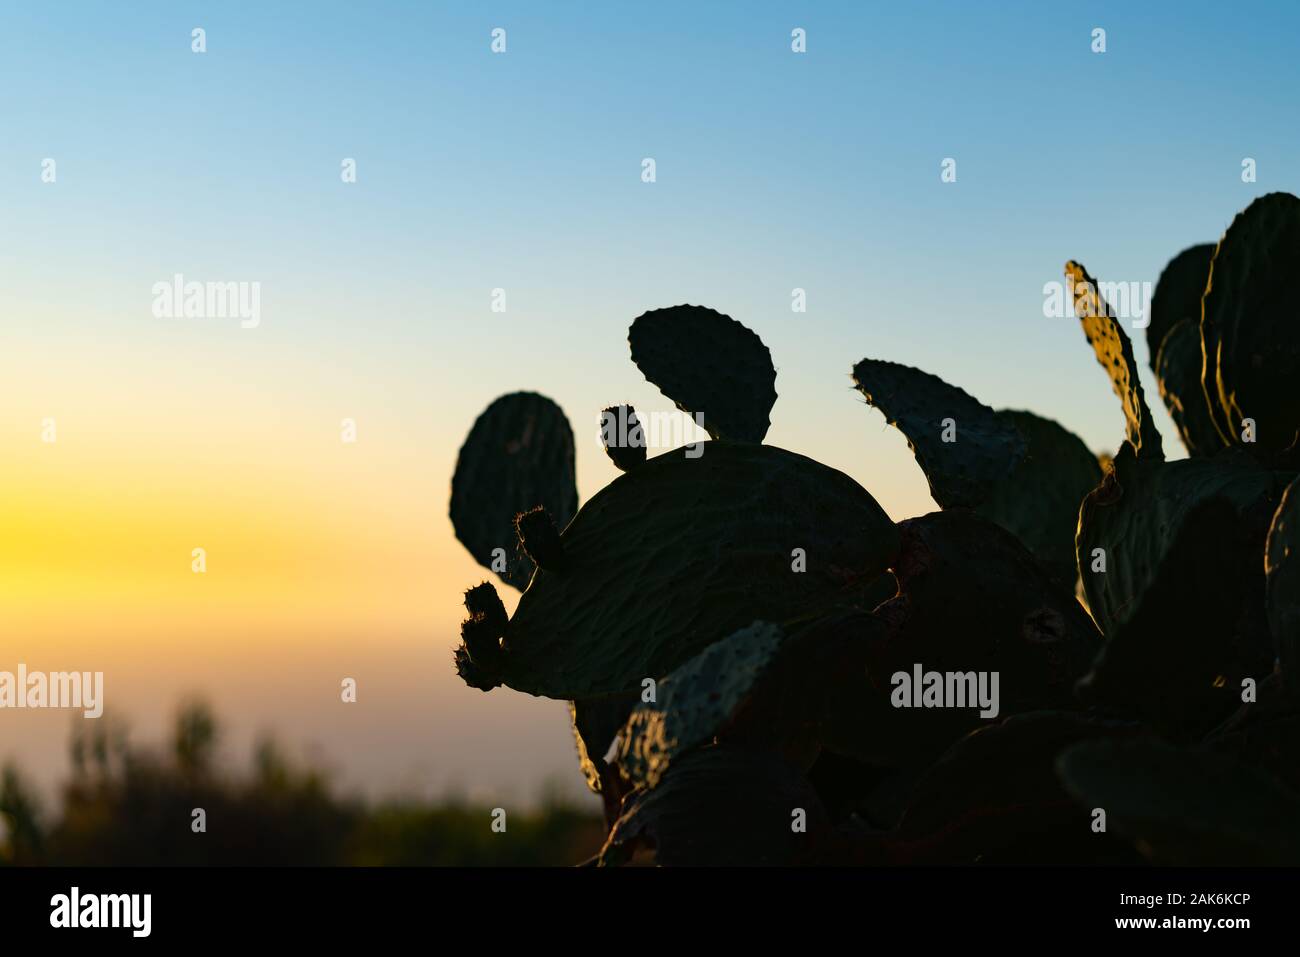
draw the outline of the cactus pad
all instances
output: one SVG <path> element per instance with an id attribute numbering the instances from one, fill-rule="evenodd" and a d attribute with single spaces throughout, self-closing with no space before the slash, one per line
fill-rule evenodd
<path id="1" fill-rule="evenodd" d="M 1294 864 L 1300 857 L 1300 829 L 1296 822 L 1296 796 L 1267 775 L 1222 755 L 1202 750 L 1176 748 L 1154 739 L 1092 740 L 1075 745 L 1064 752 L 1056 764 L 1064 786 L 1085 809 L 1105 808 L 1108 828 L 1129 837 L 1152 863 L 1177 866 L 1215 864 L 1243 865 Z"/>
<path id="2" fill-rule="evenodd" d="M 1261 571 L 1252 558 L 1258 554 L 1258 541 L 1245 527 L 1227 496 L 1203 499 L 1179 518 L 1176 534 L 1125 623 L 1111 633 L 1089 674 L 1078 684 L 1082 700 L 1145 722 L 1171 738 L 1192 739 L 1205 733 L 1240 705 L 1243 678 L 1263 679 L 1272 670 L 1272 651 L 1260 617 L 1243 632 L 1243 610 L 1258 602 Z"/>
<path id="3" fill-rule="evenodd" d="M 532 576 L 534 564 L 519 548 L 513 523 L 516 515 L 542 505 L 562 529 L 577 511 L 573 433 L 564 412 L 552 400 L 534 393 L 520 392 L 499 397 L 478 417 L 459 453 L 452 483 L 450 514 L 457 538 L 483 566 L 495 571 L 504 582 L 522 590 Z M 504 571 L 493 568 L 497 549 L 503 549 Z"/>
<path id="4" fill-rule="evenodd" d="M 1026 711 L 1078 709 L 1073 684 L 1085 674 L 1100 645 L 1100 635 L 1069 589 L 1054 581 L 1016 537 L 987 519 L 964 509 L 931 513 L 899 524 L 902 537 L 895 573 L 899 584 L 899 596 L 875 609 L 872 616 L 885 633 L 862 642 L 860 666 L 827 692 L 833 697 L 825 747 L 882 766 L 901 767 L 935 756 L 961 736 L 996 719 Z M 982 718 L 979 707 L 901 708 L 892 706 L 893 676 L 900 672 L 911 676 L 917 664 L 926 672 L 999 673 L 998 715 Z M 848 694 L 849 681 L 857 682 L 856 694 Z"/>
<path id="5" fill-rule="evenodd" d="M 774 657 L 785 636 L 777 625 L 758 621 L 709 646 L 658 682 L 656 701 L 635 707 L 624 730 L 618 762 L 625 775 L 636 785 L 651 788 L 657 785 L 672 760 L 685 751 L 712 738 L 742 704 Z"/>
<path id="6" fill-rule="evenodd" d="M 593 697 L 569 702 L 570 719 L 580 766 L 590 790 L 606 797 L 607 814 L 617 808 L 615 801 L 620 795 L 605 793 L 610 790 L 618 790 L 618 782 L 611 780 L 617 773 L 604 759 L 611 746 L 638 700 L 637 692 L 626 692 L 621 694 Z"/>
<path id="7" fill-rule="evenodd" d="M 1149 322 L 1145 331 L 1151 370 L 1158 373 L 1156 358 L 1169 332 L 1183 320 L 1190 320 L 1199 330 L 1202 298 L 1208 281 L 1211 262 L 1215 251 L 1215 243 L 1207 243 L 1186 248 L 1167 263 L 1158 280 L 1150 305 Z"/>
<path id="8" fill-rule="evenodd" d="M 625 801 L 624 812 L 614 826 L 600 854 L 600 864 L 608 866 L 626 862 L 639 847 L 652 847 L 656 864 L 663 866 L 762 866 L 814 864 L 820 862 L 834 830 L 820 799 L 803 775 L 776 754 L 726 745 L 713 745 L 690 752 L 675 763 L 656 789 L 637 791 Z M 796 811 L 803 811 L 805 830 L 796 831 L 792 825 Z"/>
<path id="9" fill-rule="evenodd" d="M 941 508 L 977 506 L 989 496 L 995 486 L 1007 479 L 1025 455 L 1025 442 L 1016 427 L 963 390 L 921 370 L 888 361 L 864 359 L 853 368 L 854 383 L 869 404 L 881 411 L 905 436 L 930 485 L 931 495 Z"/>
<path id="10" fill-rule="evenodd" d="M 1090 812 L 1070 801 L 1056 774 L 1055 759 L 1065 748 L 1084 740 L 1133 736 L 1141 726 L 1077 712 L 1039 711 L 1014 716 L 983 726 L 955 743 L 918 779 L 908 796 L 895 835 L 890 836 L 896 855 L 911 864 L 1039 864 L 1094 863 L 1135 864 L 1142 861 L 1123 840 L 1092 832 Z"/>
<path id="11" fill-rule="evenodd" d="M 1158 354 L 1152 358 L 1161 397 L 1183 443 L 1191 456 L 1205 456 L 1224 448 L 1225 444 L 1214 424 L 1209 398 L 1204 391 L 1201 378 L 1202 360 L 1199 320 L 1184 319 L 1174 325 L 1165 337 Z"/>
<path id="12" fill-rule="evenodd" d="M 1025 439 L 1027 452 L 1010 477 L 993 488 L 990 497 L 975 510 L 1016 535 L 1034 554 L 1054 578 L 1072 590 L 1078 577 L 1074 541 L 1080 502 L 1101 480 L 1102 470 L 1095 456 L 1077 436 L 1052 420 L 1024 411 L 1003 410 L 997 413 L 1000 418 L 1013 424 Z"/>
<path id="13" fill-rule="evenodd" d="M 1216 250 L 1203 303 L 1201 328 L 1204 356 L 1203 384 L 1207 395 L 1218 397 L 1215 423 L 1226 443 L 1240 445 L 1243 419 L 1255 420 L 1255 444 L 1260 450 L 1282 451 L 1296 442 L 1300 424 L 1300 312 L 1295 293 L 1296 276 L 1300 275 L 1300 199 L 1288 193 L 1272 193 L 1254 200 L 1229 226 Z"/>
<path id="14" fill-rule="evenodd" d="M 645 463 L 647 456 L 646 438 L 644 431 L 633 407 L 628 404 L 604 409 L 601 415 L 601 435 L 606 454 L 619 470 L 625 472 Z"/>
<path id="15" fill-rule="evenodd" d="M 691 305 L 682 305 L 645 312 L 634 321 L 629 331 L 630 356 L 649 382 L 657 386 L 684 413 L 701 416 L 704 429 L 715 439 L 761 443 L 770 425 L 769 415 L 777 397 L 774 385 L 776 375 L 769 350 L 756 334 L 739 322 L 712 309 Z"/>
<path id="16" fill-rule="evenodd" d="M 1073 288 L 1076 313 L 1099 364 L 1106 370 L 1116 394 L 1121 399 L 1126 419 L 1128 440 L 1141 458 L 1163 459 L 1161 438 L 1155 427 L 1140 381 L 1131 341 L 1099 291 L 1097 283 L 1080 263 L 1066 262 L 1065 273 Z"/>
<path id="17" fill-rule="evenodd" d="M 1171 547 L 1188 513 L 1199 503 L 1215 497 L 1225 497 L 1236 510 L 1243 528 L 1265 526 L 1282 492 L 1279 474 L 1264 469 L 1248 456 L 1230 451 L 1211 459 L 1188 459 L 1171 462 L 1137 462 L 1131 447 L 1126 442 L 1100 486 L 1088 495 L 1081 508 L 1076 543 L 1077 558 L 1089 609 L 1106 636 L 1113 636 L 1136 610 Z M 1265 532 L 1259 528 L 1253 556 L 1243 557 L 1252 567 L 1259 567 Z M 1093 571 L 1100 566 L 1094 550 L 1101 549 L 1106 571 Z M 1224 541 L 1223 548 L 1240 546 Z"/>
<path id="18" fill-rule="evenodd" d="M 613 481 L 587 503 L 561 535 L 567 561 L 563 572 L 539 571 L 518 604 L 504 638 L 500 677 L 505 684 L 530 694 L 572 699 L 633 689 L 645 678 L 660 678 L 705 647 L 755 620 L 782 621 L 844 601 L 885 571 L 896 550 L 897 530 L 873 498 L 848 476 L 799 455 L 772 447 L 745 443 L 704 442 L 696 459 L 683 448 L 656 457 Z M 804 550 L 807 570 L 795 571 L 791 555 L 796 547 Z"/>

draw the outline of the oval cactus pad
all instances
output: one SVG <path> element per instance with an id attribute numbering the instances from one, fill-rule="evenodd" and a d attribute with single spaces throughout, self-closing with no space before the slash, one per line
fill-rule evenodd
<path id="1" fill-rule="evenodd" d="M 1295 297 L 1296 276 L 1300 276 L 1300 199 L 1288 193 L 1272 193 L 1257 199 L 1234 219 L 1217 247 L 1204 297 L 1201 327 L 1204 356 L 1203 385 L 1207 395 L 1218 398 L 1215 422 L 1227 443 L 1242 444 L 1245 419 L 1252 419 L 1251 444 L 1274 452 L 1295 444 L 1300 423 L 1300 310 Z"/>
<path id="2" fill-rule="evenodd" d="M 514 523 L 515 515 L 543 505 L 560 529 L 565 526 L 577 510 L 573 432 L 563 411 L 552 400 L 536 393 L 520 392 L 499 397 L 478 417 L 459 452 L 451 490 L 450 516 L 457 537 L 483 566 L 495 571 L 502 580 L 522 591 L 535 570 L 532 560 L 520 549 Z"/>
<path id="3" fill-rule="evenodd" d="M 1178 254 L 1166 265 L 1158 280 L 1150 303 L 1149 322 L 1145 331 L 1151 368 L 1155 372 L 1157 357 L 1166 337 L 1173 328 L 1186 318 L 1199 328 L 1201 313 L 1201 302 L 1207 283 L 1215 248 L 1214 242 L 1189 247 Z"/>
<path id="4" fill-rule="evenodd" d="M 770 425 L 769 415 L 777 397 L 774 385 L 776 375 L 769 350 L 757 335 L 735 319 L 703 306 L 681 305 L 645 312 L 634 321 L 628 333 L 632 359 L 649 382 L 653 383 L 684 413 L 701 416 L 703 427 L 713 439 L 761 443 Z"/>

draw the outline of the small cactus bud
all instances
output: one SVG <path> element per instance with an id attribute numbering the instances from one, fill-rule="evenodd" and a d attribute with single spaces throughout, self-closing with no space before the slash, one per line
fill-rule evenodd
<path id="1" fill-rule="evenodd" d="M 609 407 L 602 411 L 601 428 L 601 437 L 607 454 L 616 467 L 625 472 L 629 471 L 645 462 L 647 455 L 645 436 L 634 408 L 629 405 Z"/>
<path id="2" fill-rule="evenodd" d="M 548 571 L 557 571 L 563 567 L 565 555 L 560 535 L 553 521 L 544 506 L 538 506 L 530 510 L 517 514 L 515 518 L 516 531 L 522 548 L 537 566 Z"/>
<path id="3" fill-rule="evenodd" d="M 506 610 L 494 586 L 490 583 L 485 581 L 465 592 L 464 604 L 471 617 L 482 617 L 491 628 L 492 637 L 499 639 L 504 636 L 508 621 Z"/>
<path id="4" fill-rule="evenodd" d="M 500 657 L 500 634 L 496 633 L 495 624 L 483 615 L 475 614 L 461 623 L 461 637 L 472 661 L 482 668 L 492 668 Z"/>
<path id="5" fill-rule="evenodd" d="M 454 660 L 457 673 L 469 686 L 485 692 L 489 691 L 498 686 L 502 683 L 497 679 L 488 675 L 485 671 L 473 662 L 465 646 L 461 645 L 456 648 L 454 654 Z"/>

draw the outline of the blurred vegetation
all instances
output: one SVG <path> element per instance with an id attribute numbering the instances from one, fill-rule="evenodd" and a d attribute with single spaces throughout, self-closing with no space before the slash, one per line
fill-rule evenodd
<path id="1" fill-rule="evenodd" d="M 60 813 L 48 815 L 18 768 L 8 764 L 0 770 L 0 865 L 408 865 L 497 866 L 574 865 L 597 853 L 606 832 L 598 808 L 581 808 L 550 794 L 535 811 L 508 810 L 505 833 L 492 831 L 492 808 L 452 798 L 431 804 L 407 798 L 373 803 L 335 795 L 325 772 L 294 763 L 271 737 L 258 742 L 248 774 L 238 775 L 220 770 L 214 762 L 220 729 L 211 709 L 197 700 L 181 707 L 169 747 L 160 753 L 131 746 L 123 728 L 106 716 L 95 721 L 78 721 L 71 740 L 72 776 L 62 789 Z M 206 833 L 193 831 L 195 808 L 206 813 Z"/>

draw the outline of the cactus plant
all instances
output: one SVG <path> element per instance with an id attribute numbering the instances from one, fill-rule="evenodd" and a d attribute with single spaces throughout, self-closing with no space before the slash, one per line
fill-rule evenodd
<path id="1" fill-rule="evenodd" d="M 482 565 L 494 571 L 504 582 L 522 590 L 533 574 L 533 562 L 518 549 L 514 522 L 515 516 L 539 506 L 545 507 L 561 528 L 577 512 L 573 434 L 565 414 L 553 401 L 536 393 L 518 392 L 499 397 L 479 416 L 460 450 L 452 482 L 450 513 L 456 536 Z"/>
<path id="2" fill-rule="evenodd" d="M 571 699 L 632 689 L 646 678 L 659 678 L 712 642 L 757 619 L 780 621 L 841 601 L 852 602 L 863 585 L 882 574 L 894 553 L 898 532 L 872 497 L 848 476 L 799 455 L 769 446 L 713 441 L 694 459 L 689 448 L 658 455 L 634 471 L 622 475 L 586 503 L 560 537 L 565 564 L 558 570 L 542 567 L 521 599 L 506 630 L 497 674 L 505 685 L 529 693 Z M 806 571 L 792 571 L 794 549 L 806 555 Z"/>
<path id="3" fill-rule="evenodd" d="M 1015 426 L 1025 440 L 1027 452 L 1009 477 L 994 487 L 988 497 L 974 510 L 1016 535 L 1033 553 L 1057 580 L 1072 590 L 1078 576 L 1074 542 L 1079 502 L 1101 481 L 1102 469 L 1096 457 L 1077 436 L 1052 420 L 1027 411 L 1001 410 L 996 415 Z"/>
<path id="4" fill-rule="evenodd" d="M 1146 402 L 1130 340 L 1099 291 L 1098 283 L 1081 264 L 1071 260 L 1065 264 L 1065 273 L 1073 289 L 1076 313 L 1099 364 L 1106 370 L 1116 394 L 1122 403 L 1127 425 L 1127 440 L 1141 459 L 1163 459 L 1162 439 L 1155 427 L 1150 410 Z"/>
<path id="5" fill-rule="evenodd" d="M 900 593 L 872 613 L 884 630 L 879 638 L 868 632 L 861 643 L 860 673 L 866 674 L 851 696 L 834 695 L 834 718 L 826 745 L 873 764 L 895 766 L 933 758 L 962 735 L 985 723 L 977 707 L 899 710 L 891 699 L 895 674 L 912 672 L 915 666 L 940 673 L 1000 675 L 998 715 L 1079 708 L 1072 686 L 1085 674 L 1100 645 L 1100 634 L 1073 596 L 1044 569 L 1015 536 L 972 512 L 958 510 L 933 513 L 901 523 L 902 542 L 894 569 Z M 966 613 L 971 606 L 982 609 L 977 619 Z"/>
<path id="6" fill-rule="evenodd" d="M 1145 330 L 1150 366 L 1157 375 L 1156 358 L 1171 330 L 1184 320 L 1190 320 L 1196 327 L 1200 326 L 1202 298 L 1208 281 L 1210 268 L 1215 249 L 1215 243 L 1203 243 L 1186 248 L 1169 261 L 1159 277 L 1151 300 L 1147 326 Z"/>
<path id="7" fill-rule="evenodd" d="M 1203 499 L 1171 524 L 1178 529 L 1121 625 L 1111 635 L 1079 687 L 1083 699 L 1147 723 L 1175 740 L 1192 739 L 1205 734 L 1240 704 L 1244 679 L 1260 680 L 1271 672 L 1273 656 L 1260 615 L 1250 615 L 1261 589 L 1261 570 L 1250 559 L 1259 549 L 1258 536 L 1243 524 L 1234 505 L 1225 495 Z M 1116 557 L 1116 564 L 1143 561 L 1134 549 Z M 1149 515 L 1140 510 L 1132 517 L 1160 522 L 1160 513 Z M 1213 602 L 1197 601 L 1202 595 L 1214 595 Z"/>
<path id="8" fill-rule="evenodd" d="M 1204 296 L 1201 324 L 1202 347 L 1205 360 L 1202 383 L 1207 395 L 1217 397 L 1213 421 L 1226 445 L 1239 445 L 1247 432 L 1251 438 L 1244 443 L 1263 453 L 1276 453 L 1294 446 L 1300 433 L 1300 395 L 1294 385 L 1300 378 L 1300 322 L 1293 296 L 1294 277 L 1300 273 L 1300 199 L 1288 193 L 1272 193 L 1255 200 L 1234 219 L 1217 246 Z M 1247 418 L 1255 424 L 1252 430 L 1242 427 Z"/>
<path id="9" fill-rule="evenodd" d="M 888 361 L 864 359 L 853 368 L 853 381 L 868 403 L 880 410 L 905 436 L 930 485 L 932 496 L 941 508 L 978 506 L 989 496 L 994 487 L 1006 480 L 1025 455 L 1026 443 L 1014 423 L 1001 417 L 963 390 L 921 370 Z"/>
<path id="10" fill-rule="evenodd" d="M 1133 614 L 1174 544 L 1185 521 L 1199 503 L 1221 497 L 1231 502 L 1243 530 L 1252 529 L 1257 539 L 1244 546 L 1252 555 L 1261 555 L 1265 523 L 1280 499 L 1283 477 L 1238 452 L 1210 459 L 1188 459 L 1171 462 L 1140 462 L 1126 442 L 1101 485 L 1086 497 L 1080 512 L 1076 544 L 1077 556 L 1089 608 L 1104 633 L 1111 636 Z M 1221 546 L 1236 551 L 1237 546 L 1230 540 Z"/>
<path id="11" fill-rule="evenodd" d="M 1071 802 L 1056 773 L 1055 758 L 1065 749 L 1082 741 L 1124 739 L 1141 733 L 1140 725 L 1072 711 L 1036 711 L 1009 717 L 977 729 L 946 749 L 908 791 L 901 813 L 889 836 L 891 857 L 911 863 L 1051 864 L 1072 863 L 1129 864 L 1141 859 L 1128 843 L 1092 829 L 1090 810 Z"/>
<path id="12" fill-rule="evenodd" d="M 822 847 L 830 841 L 834 829 L 818 797 L 801 773 L 775 754 L 727 745 L 711 745 L 691 751 L 676 764 L 657 788 L 638 791 L 630 797 L 599 855 L 599 862 L 606 866 L 628 861 L 642 845 L 651 847 L 657 864 L 772 866 L 822 862 Z M 804 830 L 796 832 L 791 823 L 796 812 L 802 812 Z M 746 800 L 737 801 L 737 793 L 748 795 Z"/>
<path id="13" fill-rule="evenodd" d="M 1183 319 L 1174 325 L 1165 337 L 1153 364 L 1161 397 L 1185 447 L 1192 456 L 1210 455 L 1226 447 L 1214 424 L 1208 397 L 1204 393 L 1201 378 L 1202 359 L 1199 320 Z"/>
<path id="14" fill-rule="evenodd" d="M 1151 302 L 1146 334 L 1150 366 L 1156 376 L 1160 394 L 1185 446 L 1192 455 L 1210 454 L 1225 446 L 1211 419 L 1210 398 L 1206 395 L 1201 379 L 1203 362 L 1200 333 L 1202 298 L 1207 285 L 1215 244 L 1201 244 L 1184 249 L 1168 263 L 1159 278 Z"/>
<path id="15" fill-rule="evenodd" d="M 634 408 L 628 404 L 607 408 L 601 413 L 602 439 L 607 455 L 620 471 L 628 471 L 644 463 L 647 457 L 646 436 Z"/>
<path id="16" fill-rule="evenodd" d="M 712 738 L 748 696 L 786 637 L 780 627 L 766 622 L 757 622 L 711 645 L 660 681 L 655 702 L 638 706 L 631 715 L 621 741 L 618 763 L 624 775 L 635 785 L 656 786 L 676 755 Z"/>
<path id="17" fill-rule="evenodd" d="M 754 443 L 762 442 L 770 425 L 769 413 L 777 398 L 774 369 L 769 350 L 755 333 L 731 318 L 709 308 L 690 304 L 645 312 L 634 321 L 628 333 L 632 359 L 645 376 L 676 404 L 679 410 L 699 417 L 711 438 Z"/>
<path id="18" fill-rule="evenodd" d="M 1225 756 L 1203 749 L 1177 748 L 1155 739 L 1091 740 L 1072 746 L 1057 761 L 1064 786 L 1086 807 L 1106 809 L 1108 826 L 1129 836 L 1153 862 L 1177 865 L 1234 864 L 1293 864 L 1300 859 L 1300 829 L 1296 819 L 1297 795 L 1267 775 Z"/>
<path id="19" fill-rule="evenodd" d="M 482 544 L 517 531 L 527 588 L 510 617 L 490 584 L 470 588 L 455 666 L 467 685 L 569 699 L 581 771 L 604 801 L 609 834 L 594 863 L 987 863 L 1296 861 L 1300 746 L 1296 603 L 1297 451 L 1282 446 L 1294 401 L 1284 377 L 1295 352 L 1277 272 L 1294 260 L 1293 198 L 1265 197 L 1239 218 L 1219 245 L 1201 298 L 1206 249 L 1193 246 L 1167 266 L 1152 306 L 1152 369 L 1191 458 L 1166 462 L 1127 336 L 1083 266 L 1067 263 L 1082 328 L 1124 409 L 1126 433 L 1115 454 L 1095 457 L 1074 434 L 1030 411 L 996 411 L 924 371 L 869 358 L 853 368 L 859 391 L 905 434 L 942 510 L 895 524 L 853 479 L 793 452 L 762 445 L 775 395 L 771 356 L 756 335 L 718 312 L 690 305 L 643 314 L 629 333 L 635 363 L 683 410 L 700 414 L 714 439 L 648 459 L 634 443 L 604 443 L 621 474 L 567 521 L 563 499 L 573 504 L 571 432 L 545 399 L 514 396 L 479 419 L 457 466 L 456 489 L 473 489 L 486 518 L 453 503 L 458 534 L 482 561 Z M 906 690 L 925 670 L 979 699 L 929 702 Z M 1267 443 L 1243 450 L 1226 427 L 1255 402 Z M 1114 831 L 1100 836 L 1090 826 L 1097 806 L 1111 813 Z M 635 413 L 618 405 L 606 410 L 624 432 Z M 1255 360 L 1273 342 L 1278 355 Z"/>

